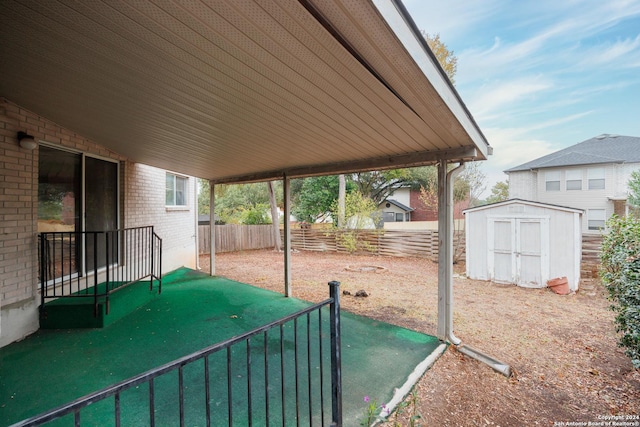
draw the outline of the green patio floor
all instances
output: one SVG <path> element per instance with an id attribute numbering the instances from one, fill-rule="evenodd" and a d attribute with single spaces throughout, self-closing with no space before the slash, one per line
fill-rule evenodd
<path id="1" fill-rule="evenodd" d="M 9 425 L 188 354 L 212 344 L 232 337 L 309 306 L 307 302 L 219 277 L 213 277 L 187 269 L 180 269 L 163 277 L 162 293 L 104 329 L 82 329 L 42 330 L 23 340 L 0 349 L 0 426 Z M 392 398 L 395 388 L 400 387 L 418 364 L 428 357 L 442 343 L 433 337 L 342 311 L 342 349 L 344 422 L 346 426 L 359 426 L 366 408 L 362 398 L 366 395 L 379 402 L 387 402 Z M 158 414 L 157 425 L 177 425 L 177 408 L 169 403 L 170 408 Z M 177 389 L 171 384 L 164 395 L 158 391 L 156 399 L 162 402 L 176 402 Z M 212 398 L 212 412 L 226 414 L 226 398 Z M 247 416 L 234 408 L 234 425 L 247 425 Z M 187 425 L 205 425 L 202 416 L 191 411 Z M 202 375 L 196 366 L 185 369 L 185 378 L 201 379 Z M 135 412 L 138 405 L 146 405 L 145 398 L 131 396 L 129 410 Z M 85 425 L 113 425 L 112 420 L 91 421 Z M 261 369 L 260 357 L 252 357 L 252 369 Z M 279 370 L 276 360 L 269 362 L 269 372 Z M 113 404 L 94 404 L 97 418 L 104 406 Z M 278 416 L 280 409 L 274 406 L 270 418 Z M 54 425 L 72 425 L 71 418 Z M 256 415 L 253 425 L 261 425 L 260 415 Z M 155 390 L 163 390 L 163 381 L 159 380 Z M 246 360 L 246 354 L 239 351 L 238 360 Z M 226 369 L 226 360 L 220 360 L 221 371 Z M 304 348 L 299 355 L 303 361 L 307 357 Z M 212 387 L 227 385 L 217 383 L 213 377 Z M 294 410 L 293 404 L 287 403 L 288 411 Z M 148 287 L 148 283 L 141 283 L 133 286 Z M 198 386 L 193 384 L 191 392 L 196 393 Z M 261 391 L 252 391 L 254 398 Z M 300 383 L 303 391 L 308 385 Z M 233 382 L 246 380 L 233 378 Z M 303 403 L 300 410 L 307 411 Z"/>

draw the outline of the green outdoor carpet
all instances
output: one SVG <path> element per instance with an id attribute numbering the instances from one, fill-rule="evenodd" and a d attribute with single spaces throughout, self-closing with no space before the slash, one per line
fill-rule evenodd
<path id="1" fill-rule="evenodd" d="M 9 425 L 206 347 L 308 307 L 309 303 L 241 283 L 181 268 L 163 277 L 162 293 L 104 329 L 76 329 L 42 330 L 22 341 L 0 349 L 0 426 Z M 233 393 L 232 425 L 246 426 L 250 417 L 254 425 L 267 425 L 265 407 L 269 410 L 268 419 L 275 425 L 281 425 L 284 413 L 287 426 L 299 419 L 302 425 L 308 425 L 311 411 L 313 425 L 321 425 L 317 415 L 321 397 L 317 389 L 320 378 L 320 360 L 317 338 L 312 338 L 307 348 L 306 333 L 317 337 L 318 326 L 322 328 L 324 354 L 329 348 L 328 310 L 324 309 L 320 320 L 316 313 L 285 325 L 282 329 L 285 358 L 280 358 L 280 328 L 252 339 L 250 349 L 252 382 L 250 388 L 247 379 L 247 345 L 236 346 L 229 354 L 224 351 L 211 356 L 208 364 L 211 388 L 210 398 L 212 425 L 228 425 L 227 383 L 231 381 Z M 432 353 L 440 344 L 437 338 L 342 311 L 343 414 L 345 426 L 360 426 L 367 404 L 362 400 L 365 395 L 380 403 L 389 401 L 395 389 L 403 384 L 415 367 Z M 197 426 L 205 425 L 204 362 L 200 360 L 183 368 L 186 425 Z M 178 373 L 174 372 L 157 379 L 154 384 L 156 425 L 178 426 Z M 121 394 L 122 425 L 148 425 L 148 386 L 144 385 Z M 114 402 L 112 398 L 92 405 L 82 415 L 83 425 L 114 426 L 113 411 Z M 322 396 L 327 424 L 331 415 L 330 382 L 326 382 Z M 265 376 L 264 344 L 270 350 L 277 350 L 276 355 L 268 358 Z M 50 425 L 73 425 L 73 419 L 68 417 Z M 330 364 L 324 355 L 324 378 L 328 379 Z M 227 381 L 227 356 L 231 362 L 231 379 Z M 297 366 L 302 379 L 296 385 L 294 371 Z M 285 378 L 283 391 L 281 379 L 283 368 Z M 148 288 L 148 282 L 134 285 Z M 294 358 L 297 338 L 297 364 Z M 285 408 L 280 404 L 285 395 Z"/>

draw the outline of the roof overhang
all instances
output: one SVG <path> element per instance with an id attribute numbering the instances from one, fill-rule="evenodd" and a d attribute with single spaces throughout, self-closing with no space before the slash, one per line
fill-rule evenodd
<path id="1" fill-rule="evenodd" d="M 0 4 L 0 95 L 134 161 L 223 183 L 272 179 L 425 165 L 444 159 L 451 161 L 485 160 L 491 148 L 399 0 L 310 0 L 149 2 L 80 2 L 69 0 L 3 0 Z M 39 129 L 28 129 L 37 139 Z"/>

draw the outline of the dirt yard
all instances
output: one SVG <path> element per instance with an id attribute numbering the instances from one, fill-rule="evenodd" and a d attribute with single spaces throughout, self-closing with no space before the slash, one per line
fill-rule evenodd
<path id="1" fill-rule="evenodd" d="M 603 290 L 598 286 L 588 292 L 559 296 L 547 289 L 528 289 L 465 279 L 462 264 L 454 281 L 454 332 L 463 343 L 511 365 L 515 375 L 507 379 L 486 365 L 462 355 L 451 346 L 415 386 L 415 408 L 421 415 L 418 426 L 539 426 L 582 425 L 606 425 L 607 421 L 621 422 L 613 425 L 640 425 L 640 372 L 633 370 L 630 361 L 617 346 L 613 318 Z M 424 259 L 342 255 L 333 253 L 296 252 L 292 256 L 293 296 L 310 301 L 319 301 L 328 297 L 328 280 L 341 281 L 341 289 L 352 294 L 342 296 L 342 309 L 429 334 L 436 335 L 437 297 L 437 265 Z M 284 290 L 283 255 L 270 250 L 217 254 L 217 274 L 236 280 L 280 292 Z M 406 411 L 396 419 L 393 414 L 387 426 L 408 425 Z M 201 258 L 201 269 L 208 271 L 208 256 Z M 358 290 L 366 290 L 368 297 L 353 297 Z"/>

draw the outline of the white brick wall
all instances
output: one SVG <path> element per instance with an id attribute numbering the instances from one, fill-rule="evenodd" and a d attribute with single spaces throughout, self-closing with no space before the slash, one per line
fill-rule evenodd
<path id="1" fill-rule="evenodd" d="M 149 225 L 154 225 L 155 231 L 163 240 L 163 273 L 184 266 L 196 268 L 196 196 L 195 178 L 188 177 L 189 182 L 187 199 L 189 205 L 185 208 L 174 208 L 165 206 L 165 186 L 166 170 L 160 169 L 137 163 L 127 162 L 125 173 L 126 178 L 125 191 L 125 227 L 133 227 Z"/>

